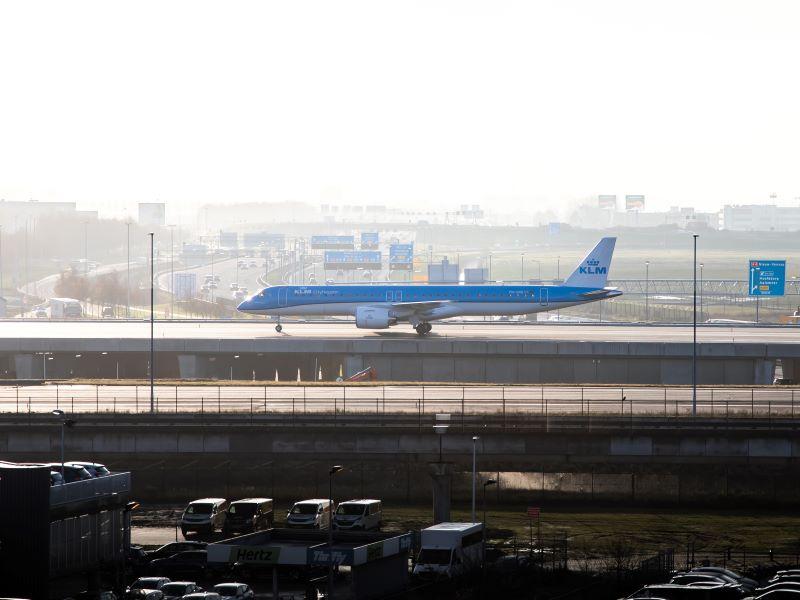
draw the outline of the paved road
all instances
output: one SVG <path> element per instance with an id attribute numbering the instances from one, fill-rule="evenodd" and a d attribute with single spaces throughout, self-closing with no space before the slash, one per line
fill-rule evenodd
<path id="1" fill-rule="evenodd" d="M 433 333 L 427 339 L 532 340 L 638 342 L 692 342 L 692 328 L 684 326 L 652 326 L 576 325 L 474 324 L 451 322 L 434 323 Z M 265 320 L 247 320 L 238 322 L 207 321 L 203 322 L 157 322 L 155 337 L 173 339 L 243 339 L 287 337 L 313 339 L 397 339 L 418 337 L 408 325 L 401 325 L 389 330 L 358 330 L 352 322 L 284 323 L 284 333 L 275 332 L 273 324 Z M 132 338 L 148 338 L 150 324 L 143 322 L 93 321 L 60 322 L 40 321 L 5 321 L 0 324 L 0 339 L 100 338 L 107 339 Z M 800 343 L 800 327 L 734 327 L 708 326 L 698 328 L 698 341 L 709 343 Z"/>
<path id="2" fill-rule="evenodd" d="M 242 413 L 256 415 L 299 415 L 308 414 L 365 415 L 412 414 L 432 420 L 436 414 L 450 413 L 457 422 L 459 415 L 523 415 L 586 414 L 674 416 L 691 414 L 692 390 L 686 387 L 497 386 L 410 386 L 318 387 L 269 385 L 213 386 L 188 385 L 168 386 L 155 386 L 155 410 L 160 413 Z M 144 413 L 150 410 L 149 386 L 48 384 L 27 386 L 0 386 L 0 413 L 46 413 L 56 408 L 77 413 Z M 698 388 L 698 412 L 702 415 L 726 416 L 774 415 L 789 416 L 800 415 L 800 391 L 785 387 L 761 388 L 716 388 Z"/>

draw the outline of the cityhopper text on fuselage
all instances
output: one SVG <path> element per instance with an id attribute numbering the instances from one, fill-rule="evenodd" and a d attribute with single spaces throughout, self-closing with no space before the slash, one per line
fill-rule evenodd
<path id="1" fill-rule="evenodd" d="M 403 322 L 409 322 L 420 335 L 431 332 L 431 321 L 464 316 L 508 316 L 556 310 L 619 296 L 623 292 L 606 287 L 608 275 L 616 238 L 608 237 L 602 239 L 584 258 L 562 285 L 441 285 L 419 284 L 353 285 L 282 285 L 267 287 L 242 302 L 238 307 L 240 312 L 273 316 L 279 319 L 283 316 L 354 316 L 357 328 L 384 329 Z M 280 322 L 276 326 L 277 332 L 282 330 Z"/>

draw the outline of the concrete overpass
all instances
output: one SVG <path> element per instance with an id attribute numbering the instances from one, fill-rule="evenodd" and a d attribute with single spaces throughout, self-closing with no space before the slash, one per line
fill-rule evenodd
<path id="1" fill-rule="evenodd" d="M 225 497 L 266 496 L 279 498 L 278 509 L 292 500 L 326 493 L 330 464 L 344 464 L 347 470 L 336 478 L 339 497 L 377 497 L 391 502 L 430 502 L 432 463 L 439 463 L 439 446 L 442 442 L 442 460 L 453 474 L 453 501 L 466 504 L 469 498 L 473 435 L 478 434 L 478 467 L 482 477 L 495 477 L 500 483 L 492 493 L 492 502 L 528 504 L 534 501 L 571 500 L 638 504 L 738 506 L 795 506 L 800 499 L 798 476 L 800 437 L 795 419 L 533 416 L 511 420 L 481 415 L 453 424 L 444 436 L 433 433 L 434 416 L 419 420 L 413 415 L 397 415 L 377 423 L 373 417 L 332 418 L 223 414 L 81 415 L 66 437 L 67 459 L 99 461 L 132 474 L 138 500 L 184 502 L 190 498 L 217 495 Z M 59 454 L 60 429 L 50 414 L 0 418 L 0 451 L 7 461 L 51 461 Z"/>
<path id="2" fill-rule="evenodd" d="M 358 330 L 350 322 L 286 323 L 283 334 L 276 333 L 268 321 L 246 320 L 238 321 L 173 321 L 156 323 L 157 378 L 275 379 L 276 370 L 281 380 L 296 380 L 298 368 L 304 380 L 311 380 L 316 369 L 322 368 L 324 379 L 334 379 L 341 369 L 348 375 L 372 364 L 383 381 L 449 381 L 515 383 L 542 383 L 685 384 L 691 382 L 692 335 L 690 326 L 558 325 L 487 323 L 436 323 L 433 334 L 422 339 L 403 325 L 388 331 Z M 6 320 L 0 329 L 0 370 L 7 378 L 55 378 L 88 377 L 144 377 L 147 372 L 149 324 L 145 322 L 63 322 Z M 706 326 L 699 328 L 698 378 L 700 384 L 741 385 L 770 384 L 779 362 L 785 377 L 797 379 L 800 375 L 800 329 L 792 327 Z"/>

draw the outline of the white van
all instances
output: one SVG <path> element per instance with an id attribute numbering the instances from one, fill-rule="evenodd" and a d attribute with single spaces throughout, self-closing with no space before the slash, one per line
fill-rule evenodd
<path id="1" fill-rule="evenodd" d="M 334 529 L 349 530 L 379 530 L 382 523 L 382 505 L 380 500 L 370 499 L 361 499 L 357 500 L 351 500 L 339 503 L 334 514 L 333 523 Z"/>
<path id="2" fill-rule="evenodd" d="M 215 530 L 223 528 L 225 520 L 225 512 L 228 506 L 227 500 L 222 498 L 206 498 L 193 501 L 188 505 L 183 514 L 180 521 L 181 530 L 185 538 L 188 532 L 207 533 L 213 533 Z"/>
<path id="3" fill-rule="evenodd" d="M 483 562 L 483 544 L 484 528 L 483 523 L 441 523 L 421 530 L 421 549 L 412 573 L 414 577 L 422 579 L 453 579 L 481 566 Z"/>
<path id="4" fill-rule="evenodd" d="M 330 526 L 331 508 L 331 502 L 327 499 L 310 499 L 297 502 L 287 514 L 286 525 L 290 528 L 326 529 Z"/>

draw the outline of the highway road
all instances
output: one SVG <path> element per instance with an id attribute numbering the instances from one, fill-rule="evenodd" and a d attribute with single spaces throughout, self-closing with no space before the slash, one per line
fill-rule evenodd
<path id="1" fill-rule="evenodd" d="M 435 322 L 432 334 L 423 339 L 494 340 L 542 340 L 584 342 L 692 342 L 692 328 L 685 326 L 643 326 L 564 324 L 560 325 L 489 323 Z M 323 322 L 307 323 L 284 321 L 284 331 L 279 334 L 274 329 L 274 324 L 266 320 L 243 320 L 239 321 L 167 321 L 155 322 L 155 337 L 166 339 L 258 339 L 273 338 L 328 339 L 354 340 L 359 339 L 420 339 L 410 326 L 403 324 L 388 330 L 358 330 L 352 322 Z M 141 321 L 32 321 L 6 320 L 0 326 L 0 339 L 50 339 L 54 338 L 83 339 L 140 339 L 149 337 L 149 323 Z M 698 327 L 698 342 L 703 343 L 769 343 L 800 344 L 800 327 L 735 327 L 714 325 Z"/>
<path id="2" fill-rule="evenodd" d="M 532 386 L 458 386 L 454 385 L 364 386 L 209 385 L 157 385 L 154 389 L 154 410 L 160 414 L 193 413 L 210 415 L 235 412 L 255 415 L 283 415 L 324 414 L 334 416 L 412 414 L 431 421 L 439 414 L 449 414 L 455 421 L 462 415 L 540 416 L 545 415 L 616 415 L 687 416 L 691 414 L 692 390 L 688 387 L 662 387 Z M 0 413 L 47 413 L 57 407 L 71 413 L 144 413 L 150 411 L 150 388 L 145 385 L 110 385 L 48 384 L 24 386 L 0 386 Z M 698 415 L 728 417 L 759 415 L 794 416 L 800 409 L 800 391 L 786 387 L 758 388 L 702 387 L 698 389 Z"/>

